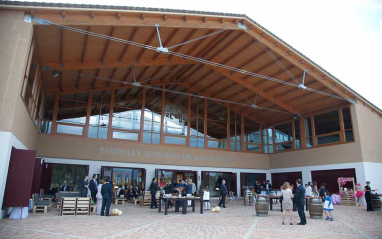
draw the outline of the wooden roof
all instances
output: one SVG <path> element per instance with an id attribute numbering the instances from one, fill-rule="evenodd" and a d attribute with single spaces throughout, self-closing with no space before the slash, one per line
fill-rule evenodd
<path id="1" fill-rule="evenodd" d="M 148 85 L 177 84 L 197 94 L 227 101 L 236 112 L 241 112 L 260 123 L 270 124 L 292 118 L 292 114 L 303 114 L 335 105 L 346 103 L 346 101 L 279 83 L 194 61 L 127 44 L 61 29 L 55 26 L 35 24 L 35 36 L 44 85 L 48 93 L 76 93 L 122 87 L 128 88 L 132 86 L 102 79 L 109 79 L 133 83 L 132 64 L 137 82 Z M 320 91 L 340 96 L 346 99 L 360 99 L 381 112 L 378 108 L 368 102 L 345 85 L 281 40 L 244 15 L 215 14 L 199 12 L 177 12 L 173 10 L 143 9 L 125 9 L 116 7 L 112 9 L 102 6 L 98 9 L 79 5 L 52 4 L 48 6 L 23 6 L 26 13 L 58 24 L 65 25 L 92 32 L 158 47 L 159 41 L 154 24 L 158 23 L 162 43 L 164 47 L 169 47 L 224 29 L 221 33 L 173 48 L 172 51 L 218 63 L 288 82 L 295 83 L 283 66 L 301 83 L 304 69 L 306 71 L 305 86 Z M 51 68 L 63 70 L 59 78 L 53 78 Z M 258 93 L 256 105 L 272 110 L 257 109 L 249 107 L 255 100 Z M 247 25 L 247 30 L 238 27 L 238 23 Z"/>

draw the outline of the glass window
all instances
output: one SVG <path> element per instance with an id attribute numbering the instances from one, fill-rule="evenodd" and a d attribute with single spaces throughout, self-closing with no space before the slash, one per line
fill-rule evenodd
<path id="1" fill-rule="evenodd" d="M 114 130 L 113 133 L 113 138 L 117 139 L 121 139 L 137 141 L 138 140 L 138 136 L 139 134 L 134 132 L 118 131 Z"/>
<path id="2" fill-rule="evenodd" d="M 350 111 L 349 107 L 345 108 L 343 108 L 342 111 L 344 124 L 345 134 L 345 138 L 346 142 L 349 142 L 354 141 L 354 137 L 352 127 L 352 123 Z"/>
<path id="3" fill-rule="evenodd" d="M 164 113 L 165 111 L 164 124 L 164 133 L 169 134 L 187 136 L 188 106 L 188 95 L 184 95 L 189 91 L 181 85 L 166 85 L 165 102 L 165 106 Z M 178 92 L 186 93 L 184 94 L 176 93 Z"/>
<path id="4" fill-rule="evenodd" d="M 227 148 L 227 144 L 226 141 L 222 141 L 208 140 L 208 147 L 211 148 L 216 148 L 225 149 Z"/>
<path id="5" fill-rule="evenodd" d="M 146 92 L 146 96 L 144 116 L 143 141 L 145 143 L 159 144 L 160 142 L 161 119 L 162 90 L 160 90 L 161 86 L 157 86 L 156 88 L 148 88 Z"/>
<path id="6" fill-rule="evenodd" d="M 297 119 L 297 121 L 294 121 L 295 133 L 295 145 L 296 149 L 301 149 L 301 138 L 300 127 L 300 123 Z"/>
<path id="7" fill-rule="evenodd" d="M 90 116 L 89 123 L 88 138 L 94 138 L 107 139 L 108 135 L 109 116 L 110 110 L 111 90 L 106 91 L 101 91 L 93 92 L 92 96 L 92 100 Z"/>
<path id="8" fill-rule="evenodd" d="M 119 168 L 107 167 L 103 166 L 103 173 L 104 173 L 103 177 L 109 176 L 110 177 L 114 187 L 120 187 L 125 186 L 123 187 L 128 188 L 131 186 L 136 187 L 134 186 L 138 186 L 142 191 L 144 185 L 144 181 L 143 179 L 144 175 L 143 173 L 143 169 L 127 168 Z"/>
<path id="9" fill-rule="evenodd" d="M 200 148 L 204 148 L 204 99 L 197 97 L 191 97 L 191 114 L 190 135 L 190 147 Z"/>
<path id="10" fill-rule="evenodd" d="M 313 142 L 312 133 L 311 129 L 312 130 L 311 120 L 309 116 L 308 118 L 305 118 L 305 127 L 306 135 L 307 145 L 308 149 L 309 147 L 313 147 Z"/>
<path id="11" fill-rule="evenodd" d="M 285 142 L 293 140 L 292 131 L 292 124 L 290 123 L 286 123 L 284 124 L 275 126 L 275 139 L 276 143 Z"/>
<path id="12" fill-rule="evenodd" d="M 165 143 L 168 144 L 184 145 L 186 145 L 186 138 L 182 137 L 177 137 L 167 136 L 166 134 L 165 139 Z"/>
<path id="13" fill-rule="evenodd" d="M 51 188 L 57 183 L 61 186 L 63 185 L 65 180 L 67 181 L 67 185 L 69 185 L 73 191 L 80 191 L 82 185 L 82 181 L 85 177 L 87 174 L 87 165 L 80 165 L 60 164 L 52 164 L 52 175 L 51 184 L 50 188 Z"/>
<path id="14" fill-rule="evenodd" d="M 322 134 L 326 134 L 340 131 L 340 127 L 339 116 L 338 110 L 334 110 L 336 111 L 333 111 L 318 115 L 315 115 L 314 118 L 315 132 L 317 136 Z"/>
<path id="15" fill-rule="evenodd" d="M 246 149 L 247 151 L 251 151 L 260 152 L 260 149 L 261 145 L 251 144 L 246 144 Z"/>
<path id="16" fill-rule="evenodd" d="M 332 135 L 319 137 L 317 138 L 318 142 L 318 145 L 327 144 L 329 143 L 340 142 L 340 134 L 334 134 Z"/>
<path id="17" fill-rule="evenodd" d="M 57 127 L 57 133 L 67 134 L 76 135 L 82 135 L 83 133 L 83 127 L 79 126 L 67 125 L 58 124 Z"/>
<path id="18" fill-rule="evenodd" d="M 53 96 L 46 96 L 45 99 L 44 107 L 43 108 L 41 114 L 40 131 L 41 133 L 45 133 L 50 134 L 51 132 L 52 120 L 54 108 L 55 101 L 55 97 Z"/>
<path id="19" fill-rule="evenodd" d="M 277 151 L 281 151 L 288 150 L 293 148 L 292 143 L 293 142 L 283 142 L 285 143 L 281 143 L 276 145 L 276 149 Z"/>
<path id="20" fill-rule="evenodd" d="M 219 104 L 218 104 L 212 100 L 207 100 L 208 105 L 207 108 L 207 138 L 213 139 L 226 140 L 227 140 L 228 127 L 227 122 L 228 122 L 227 117 L 228 113 L 227 108 Z"/>
<path id="21" fill-rule="evenodd" d="M 231 111 L 230 114 L 230 150 L 235 151 L 241 151 L 241 127 L 241 114 L 239 114 L 233 111 Z"/>

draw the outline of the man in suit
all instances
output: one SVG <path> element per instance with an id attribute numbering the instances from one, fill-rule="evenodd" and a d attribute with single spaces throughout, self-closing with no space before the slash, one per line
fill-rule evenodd
<path id="1" fill-rule="evenodd" d="M 70 191 L 70 187 L 67 185 L 67 181 L 65 179 L 64 184 L 61 188 L 61 191 Z"/>
<path id="2" fill-rule="evenodd" d="M 98 186 L 97 179 L 98 178 L 97 174 L 93 174 L 93 178 L 89 183 L 89 188 L 91 192 L 91 197 L 95 204 L 97 201 L 96 195 L 97 193 L 97 184 Z"/>
<path id="3" fill-rule="evenodd" d="M 113 187 L 111 183 L 110 182 L 110 178 L 108 175 L 105 180 L 106 182 L 101 188 L 102 199 L 101 216 L 105 216 L 103 215 L 109 216 L 110 205 L 111 205 L 113 194 Z M 106 210 L 105 212 L 105 208 L 106 206 Z"/>
<path id="4" fill-rule="evenodd" d="M 261 190 L 260 183 L 259 181 L 256 181 L 256 183 L 254 187 L 255 189 L 255 193 L 257 194 L 261 194 Z"/>
<path id="5" fill-rule="evenodd" d="M 225 185 L 225 183 L 226 183 L 224 179 L 223 178 L 222 183 L 220 186 L 220 192 L 222 197 L 218 205 L 220 206 L 218 207 L 221 207 L 226 208 L 225 204 L 225 200 L 227 193 L 227 189 Z"/>
<path id="6" fill-rule="evenodd" d="M 86 176 L 84 180 L 82 182 L 81 193 L 81 197 L 87 197 L 88 191 L 88 184 L 89 186 L 88 176 Z"/>
<path id="7" fill-rule="evenodd" d="M 302 181 L 301 179 L 297 179 L 296 183 L 297 185 L 296 192 L 293 200 L 296 205 L 301 222 L 297 224 L 300 225 L 306 225 L 306 219 L 304 210 L 305 200 L 305 189 L 303 185 L 302 186 Z"/>
<path id="8" fill-rule="evenodd" d="M 137 184 L 135 188 L 133 191 L 133 197 L 135 198 L 139 197 L 141 193 Z"/>
<path id="9" fill-rule="evenodd" d="M 272 186 L 269 180 L 267 180 L 267 183 L 265 185 L 266 195 L 269 195 L 269 191 L 272 190 Z"/>
<path id="10" fill-rule="evenodd" d="M 165 193 L 168 194 L 172 194 L 175 186 L 173 184 L 171 179 L 168 179 L 168 184 L 165 188 Z M 168 205 L 170 209 L 173 205 L 173 204 L 170 200 Z"/>
<path id="11" fill-rule="evenodd" d="M 152 182 L 150 186 L 151 200 L 151 204 L 150 208 L 153 209 L 158 208 L 156 200 L 156 196 L 155 198 L 158 188 L 157 184 L 157 180 L 158 179 L 154 178 L 153 177 Z"/>

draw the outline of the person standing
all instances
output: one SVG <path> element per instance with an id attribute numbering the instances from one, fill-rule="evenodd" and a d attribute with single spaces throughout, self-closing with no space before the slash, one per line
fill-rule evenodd
<path id="1" fill-rule="evenodd" d="M 85 176 L 84 180 L 82 182 L 81 193 L 81 197 L 87 197 L 88 191 L 88 184 L 89 186 L 88 176 Z"/>
<path id="2" fill-rule="evenodd" d="M 109 211 L 113 196 L 113 187 L 111 183 L 110 182 L 110 178 L 108 175 L 105 180 L 106 182 L 107 183 L 103 184 L 101 189 L 102 199 L 101 216 L 105 216 L 103 215 L 109 216 Z M 106 208 L 106 212 L 105 210 Z"/>
<path id="3" fill-rule="evenodd" d="M 323 209 L 324 209 L 324 212 L 326 216 L 326 220 L 333 221 L 332 210 L 333 212 L 333 207 L 332 200 L 330 196 L 330 193 L 327 189 L 324 193 L 324 197 L 325 197 L 324 201 L 325 201 Z M 329 213 L 330 217 L 329 217 L 327 213 Z"/>
<path id="4" fill-rule="evenodd" d="M 305 189 L 303 185 L 302 186 L 302 181 L 301 179 L 297 179 L 296 182 L 297 186 L 295 195 L 293 201 L 295 202 L 298 212 L 301 222 L 297 224 L 299 225 L 306 225 L 306 219 L 304 210 L 305 200 Z"/>
<path id="5" fill-rule="evenodd" d="M 168 184 L 165 188 L 165 193 L 169 195 L 172 195 L 174 188 L 174 186 L 171 180 L 172 179 L 168 179 Z M 173 204 L 170 200 L 168 203 L 168 207 L 170 208 L 174 205 Z"/>
<path id="6" fill-rule="evenodd" d="M 192 195 L 196 196 L 195 195 L 196 191 L 196 187 L 195 182 L 194 184 L 191 178 L 190 181 L 191 185 L 192 183 Z"/>
<path id="7" fill-rule="evenodd" d="M 291 191 L 289 182 L 285 182 L 282 187 L 282 199 L 283 197 L 282 204 L 283 211 L 282 216 L 282 225 L 285 225 L 285 219 L 286 211 L 290 212 L 289 213 L 289 217 L 290 225 L 292 225 L 292 216 L 293 204 L 292 200 L 293 196 L 292 191 Z"/>
<path id="8" fill-rule="evenodd" d="M 227 189 L 225 185 L 225 183 L 226 183 L 224 179 L 223 179 L 221 184 L 220 187 L 220 192 L 222 197 L 218 205 L 220 206 L 218 207 L 221 207 L 226 208 L 225 204 L 225 200 L 227 193 Z"/>
<path id="9" fill-rule="evenodd" d="M 261 194 L 261 190 L 260 183 L 259 181 L 256 181 L 256 183 L 254 187 L 255 188 L 255 192 L 257 195 Z"/>
<path id="10" fill-rule="evenodd" d="M 151 203 L 150 208 L 153 209 L 158 208 L 156 199 L 156 195 L 158 188 L 157 183 L 157 179 L 155 178 L 153 178 L 150 187 L 151 199 Z"/>
<path id="11" fill-rule="evenodd" d="M 97 191 L 97 187 L 98 185 L 97 180 L 98 176 L 97 174 L 93 174 L 93 178 L 92 179 L 89 183 L 89 188 L 91 193 L 91 197 L 94 203 L 98 202 L 97 201 L 97 196 L 96 198 Z"/>
<path id="12" fill-rule="evenodd" d="M 103 202 L 102 197 L 103 199 L 101 191 L 103 183 L 104 183 L 104 179 L 100 179 L 100 181 L 97 187 L 97 192 L 96 196 L 97 200 L 97 214 L 101 215 L 102 204 L 102 200 Z"/>
<path id="13" fill-rule="evenodd" d="M 325 183 L 321 183 L 321 186 L 319 192 L 319 197 L 323 198 L 322 199 L 322 203 L 323 202 L 325 201 L 324 197 L 325 199 L 325 195 L 324 195 L 326 190 L 325 187 Z"/>
<path id="14" fill-rule="evenodd" d="M 372 209 L 371 200 L 371 192 L 376 190 L 371 190 L 370 183 L 368 180 L 366 183 L 366 186 L 364 187 L 365 197 L 367 205 L 367 212 L 371 211 L 375 211 Z"/>
<path id="15" fill-rule="evenodd" d="M 266 194 L 267 195 L 269 195 L 270 190 L 272 190 L 272 186 L 269 180 L 267 180 L 267 182 L 265 186 Z"/>
<path id="16" fill-rule="evenodd" d="M 313 181 L 312 186 L 312 192 L 313 196 L 317 196 L 318 194 L 317 182 L 315 181 Z"/>
<path id="17" fill-rule="evenodd" d="M 192 181 L 190 180 L 188 180 L 186 187 L 186 197 L 189 198 L 192 196 Z M 188 200 L 187 202 L 189 207 L 191 207 L 191 200 Z"/>
<path id="18" fill-rule="evenodd" d="M 309 181 L 308 184 L 306 188 L 306 196 L 308 197 L 312 197 L 312 191 L 311 184 Z"/>
<path id="19" fill-rule="evenodd" d="M 207 186 L 204 191 L 203 198 L 204 204 L 205 202 L 205 207 L 204 211 L 210 210 L 210 194 L 209 187 Z"/>

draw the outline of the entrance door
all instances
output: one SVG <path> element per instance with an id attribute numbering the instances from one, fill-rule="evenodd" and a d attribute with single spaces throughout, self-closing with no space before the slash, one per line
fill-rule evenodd
<path id="1" fill-rule="evenodd" d="M 178 173 L 175 175 L 177 175 L 176 179 L 177 178 L 176 182 L 178 183 L 180 180 L 184 180 L 184 174 L 182 173 Z"/>

